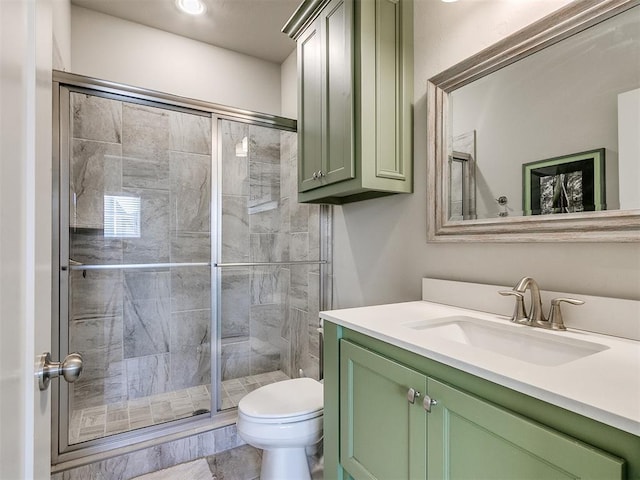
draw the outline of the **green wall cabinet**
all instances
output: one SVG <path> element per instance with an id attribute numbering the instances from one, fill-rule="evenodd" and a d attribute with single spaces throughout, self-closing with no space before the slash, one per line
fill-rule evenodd
<path id="1" fill-rule="evenodd" d="M 640 478 L 640 438 L 444 365 L 329 322 L 325 322 L 325 479 L 387 480 L 412 479 L 601 479 L 610 480 Z"/>
<path id="2" fill-rule="evenodd" d="M 339 204 L 396 193 L 409 193 L 413 190 L 411 101 L 413 90 L 413 56 L 412 52 L 413 30 L 412 0 L 305 0 L 282 30 L 297 40 L 298 86 L 298 182 L 300 202 Z"/>

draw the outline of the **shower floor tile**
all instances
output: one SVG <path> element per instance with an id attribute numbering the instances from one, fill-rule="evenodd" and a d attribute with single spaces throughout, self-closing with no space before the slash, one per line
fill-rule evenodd
<path id="1" fill-rule="evenodd" d="M 221 382 L 221 409 L 223 410 L 236 407 L 241 399 L 250 392 L 261 386 L 267 385 L 278 381 L 290 379 L 284 372 L 279 370 L 272 372 L 268 372 L 256 375 L 236 378 L 227 380 Z"/>
<path id="2" fill-rule="evenodd" d="M 208 412 L 211 407 L 210 385 L 201 385 L 185 389 L 127 401 L 95 407 L 72 412 L 69 427 L 69 444 L 74 444 L 132 430 L 192 416 L 198 413 Z M 243 396 L 259 387 L 290 378 L 280 370 L 222 381 L 220 391 L 221 411 L 236 407 Z"/>

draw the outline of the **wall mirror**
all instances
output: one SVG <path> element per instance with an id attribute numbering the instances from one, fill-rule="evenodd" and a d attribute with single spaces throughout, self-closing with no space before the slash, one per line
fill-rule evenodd
<path id="1" fill-rule="evenodd" d="M 505 242 L 534 241 L 640 241 L 640 0 L 578 0 L 428 80 L 427 90 L 428 120 L 428 241 L 482 241 Z"/>

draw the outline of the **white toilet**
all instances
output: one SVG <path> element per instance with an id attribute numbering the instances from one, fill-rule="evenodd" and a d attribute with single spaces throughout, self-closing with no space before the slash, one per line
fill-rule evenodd
<path id="1" fill-rule="evenodd" d="M 306 455 L 306 448 L 316 445 L 322 438 L 323 402 L 323 384 L 311 378 L 299 378 L 274 383 L 258 388 L 241 399 L 238 406 L 237 432 L 250 445 L 263 450 L 261 471 L 260 480 L 306 480 L 311 478 Z"/>

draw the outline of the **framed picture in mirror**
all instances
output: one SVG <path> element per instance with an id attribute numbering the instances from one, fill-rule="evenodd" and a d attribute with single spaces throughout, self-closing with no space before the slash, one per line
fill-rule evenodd
<path id="1" fill-rule="evenodd" d="M 567 155 L 523 164 L 523 211 L 525 215 L 541 215 L 606 210 L 605 193 L 605 148 Z"/>

